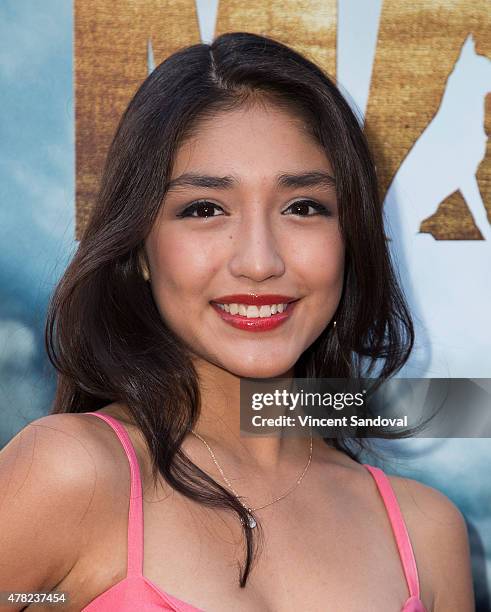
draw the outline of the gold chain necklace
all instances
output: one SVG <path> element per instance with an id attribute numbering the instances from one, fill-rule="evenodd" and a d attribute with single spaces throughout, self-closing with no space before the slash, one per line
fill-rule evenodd
<path id="1" fill-rule="evenodd" d="M 310 452 L 308 461 L 301 475 L 296 482 L 287 492 L 270 502 L 258 507 L 254 508 L 249 507 L 241 501 L 239 495 L 225 475 L 214 454 L 213 451 L 205 440 L 193 430 L 189 431 L 203 442 L 207 448 L 215 464 L 219 470 L 224 480 L 235 495 L 240 504 L 247 510 L 249 527 L 252 528 L 256 527 L 256 522 L 252 514 L 252 512 L 266 507 L 284 498 L 297 488 L 307 471 L 311 463 L 313 450 L 313 440 L 312 427 L 310 427 Z"/>

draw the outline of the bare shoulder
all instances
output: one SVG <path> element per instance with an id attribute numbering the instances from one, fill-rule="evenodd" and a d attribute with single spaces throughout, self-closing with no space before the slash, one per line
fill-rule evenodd
<path id="1" fill-rule="evenodd" d="M 3 502 L 10 496 L 15 497 L 19 500 L 30 494 L 39 493 L 39 503 L 49 494 L 60 493 L 59 500 L 51 498 L 50 502 L 56 501 L 62 504 L 70 500 L 71 496 L 61 495 L 62 492 L 69 492 L 73 495 L 78 491 L 85 495 L 94 485 L 95 479 L 94 442 L 89 429 L 83 421 L 73 414 L 58 414 L 45 416 L 34 420 L 17 433 L 0 452 L 0 476 L 4 482 L 0 490 Z"/>
<path id="2" fill-rule="evenodd" d="M 58 414 L 45 416 L 35 420 L 22 429 L 0 452 L 0 525 L 5 526 L 0 531 L 0 547 L 3 559 L 9 559 L 8 564 L 0 563 L 0 590 L 34 591 L 39 590 L 50 590 L 63 579 L 76 562 L 91 529 L 90 522 L 95 515 L 92 511 L 101 482 L 115 477 L 113 463 L 104 461 L 109 451 L 104 442 L 102 430 L 93 423 L 98 418 L 75 414 Z"/>
<path id="3" fill-rule="evenodd" d="M 454 528 L 458 529 L 465 525 L 464 517 L 459 509 L 447 496 L 437 489 L 411 478 L 387 474 L 405 516 L 408 520 L 413 516 L 427 519 L 422 521 L 421 528 L 426 528 L 431 532 L 436 528 L 450 529 Z"/>
<path id="4" fill-rule="evenodd" d="M 115 455 L 114 448 L 120 449 L 119 457 L 124 457 L 121 446 L 108 426 L 99 419 L 93 416 L 80 413 L 66 413 L 49 415 L 36 419 L 20 432 L 21 437 L 29 437 L 33 439 L 38 447 L 43 446 L 45 452 L 39 453 L 38 462 L 42 462 L 43 472 L 46 476 L 50 474 L 63 479 L 75 486 L 85 487 L 89 485 L 94 485 L 94 481 L 108 473 L 107 469 L 114 464 Z M 108 445 L 108 441 L 114 441 L 113 445 Z M 111 461 L 105 461 L 110 456 Z"/>
<path id="5" fill-rule="evenodd" d="M 414 550 L 422 587 L 422 591 L 431 589 L 435 612 L 454 609 L 464 612 L 474 610 L 474 601 L 468 533 L 464 516 L 458 507 L 448 497 L 438 490 L 411 478 L 388 475 L 399 503 Z"/>
<path id="6" fill-rule="evenodd" d="M 28 427 L 36 431 L 36 437 L 44 440 L 49 450 L 45 458 L 60 470 L 65 472 L 72 486 L 79 486 L 87 492 L 87 487 L 96 491 L 121 482 L 122 471 L 129 473 L 129 466 L 126 454 L 122 445 L 112 428 L 95 416 L 82 413 L 66 413 L 60 414 L 48 415 L 32 422 Z M 105 412 L 110 413 L 110 409 L 106 408 L 97 412 Z"/>
<path id="7" fill-rule="evenodd" d="M 405 519 L 409 523 L 414 527 L 416 536 L 424 539 L 428 544 L 429 549 L 433 543 L 439 542 L 443 535 L 456 539 L 467 541 L 467 529 L 464 517 L 460 509 L 447 496 L 437 489 L 410 478 L 392 475 L 388 475 Z"/>

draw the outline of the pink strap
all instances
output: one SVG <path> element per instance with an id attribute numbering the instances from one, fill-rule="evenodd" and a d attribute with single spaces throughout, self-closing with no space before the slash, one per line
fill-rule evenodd
<path id="1" fill-rule="evenodd" d="M 128 529 L 128 547 L 127 576 L 135 575 L 142 576 L 143 568 L 143 523 L 142 490 L 140 471 L 137 457 L 133 446 L 125 427 L 115 418 L 105 414 L 93 412 L 86 412 L 104 420 L 113 428 L 122 444 L 128 458 L 130 467 L 130 495 Z M 420 594 L 418 573 L 413 550 L 407 529 L 396 497 L 390 482 L 385 473 L 379 468 L 367 464 L 363 464 L 373 477 L 384 502 L 396 541 L 409 590 L 410 596 L 419 598 Z"/>
<path id="2" fill-rule="evenodd" d="M 398 548 L 404 572 L 409 589 L 410 597 L 420 598 L 420 591 L 418 573 L 413 550 L 404 519 L 401 512 L 400 507 L 389 479 L 385 473 L 379 468 L 367 464 L 363 464 L 372 475 L 376 483 L 386 508 Z"/>
<path id="3" fill-rule="evenodd" d="M 143 569 L 143 519 L 142 496 L 142 488 L 140 472 L 138 461 L 135 451 L 129 436 L 124 426 L 115 418 L 105 414 L 93 412 L 87 412 L 86 414 L 91 414 L 100 418 L 107 422 L 113 429 L 116 433 L 123 446 L 129 461 L 130 469 L 130 494 L 128 528 L 128 547 L 127 576 L 138 576 L 142 575 Z"/>

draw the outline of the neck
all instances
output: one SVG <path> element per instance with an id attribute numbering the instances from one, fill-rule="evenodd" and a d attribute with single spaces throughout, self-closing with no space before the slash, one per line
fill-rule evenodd
<path id="1" fill-rule="evenodd" d="M 308 433 L 304 436 L 285 436 L 282 428 L 275 435 L 265 436 L 240 435 L 240 386 L 241 378 L 213 364 L 200 360 L 195 363 L 200 382 L 201 402 L 201 413 L 193 431 L 203 437 L 217 455 L 217 459 L 225 457 L 226 465 L 241 472 L 267 473 L 272 474 L 285 470 L 297 469 L 308 460 L 310 445 Z M 292 378 L 294 374 L 292 367 L 288 372 L 282 374 L 280 378 Z M 203 444 L 196 439 L 197 444 Z"/>

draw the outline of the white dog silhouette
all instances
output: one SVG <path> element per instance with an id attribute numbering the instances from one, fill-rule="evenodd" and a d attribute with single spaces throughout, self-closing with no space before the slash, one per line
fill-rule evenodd
<path id="1" fill-rule="evenodd" d="M 476 53 L 473 37 L 469 35 L 465 41 L 453 70 L 449 76 L 439 109 L 403 161 L 386 195 L 384 207 L 388 215 L 397 222 L 396 235 L 407 247 L 419 232 L 421 222 L 435 212 L 439 204 L 454 192 L 460 191 L 470 210 L 476 224 L 485 240 L 491 240 L 491 228 L 476 178 L 476 172 L 486 153 L 487 136 L 484 130 L 485 96 L 491 89 L 491 60 Z"/>

